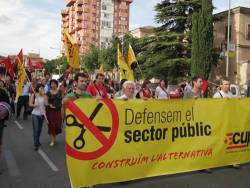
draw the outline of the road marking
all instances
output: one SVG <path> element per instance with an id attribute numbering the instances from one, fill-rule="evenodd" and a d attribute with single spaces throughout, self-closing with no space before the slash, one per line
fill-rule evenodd
<path id="1" fill-rule="evenodd" d="M 46 154 L 42 149 L 39 149 L 38 152 L 46 162 L 52 170 L 58 172 L 56 171 L 60 171 L 59 170 L 55 165 L 49 158 Z"/>
<path id="2" fill-rule="evenodd" d="M 17 126 L 20 130 L 23 130 L 24 129 L 21 124 L 17 121 L 14 121 Z"/>
<path id="3" fill-rule="evenodd" d="M 15 159 L 14 156 L 10 150 L 6 150 L 4 151 L 4 155 L 7 165 L 7 166 L 9 170 L 10 176 L 15 176 L 13 177 L 20 176 L 20 173 Z"/>

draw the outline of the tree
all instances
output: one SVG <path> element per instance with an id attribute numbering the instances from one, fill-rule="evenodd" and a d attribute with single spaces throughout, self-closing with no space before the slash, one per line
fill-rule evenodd
<path id="1" fill-rule="evenodd" d="M 82 60 L 81 64 L 83 64 L 83 67 L 87 69 L 89 71 L 94 72 L 94 70 L 99 68 L 100 64 L 101 64 L 99 60 L 100 53 L 100 49 L 94 46 L 91 46 L 89 51 L 83 56 L 82 55 L 81 62 Z"/>
<path id="2" fill-rule="evenodd" d="M 64 73 L 66 70 L 68 66 L 67 60 L 65 56 L 61 56 L 63 57 L 59 57 L 55 59 L 49 60 L 45 63 L 45 72 L 53 74 L 55 74 L 59 73 L 58 69 L 60 69 L 60 73 Z"/>
<path id="3" fill-rule="evenodd" d="M 192 35 L 192 49 L 191 70 L 191 76 L 193 77 L 200 76 L 205 79 L 208 79 L 211 68 L 211 66 L 214 60 L 213 59 L 213 18 L 212 11 L 213 9 L 212 0 L 201 0 L 202 4 L 201 10 L 198 12 L 193 14 L 193 19 L 192 17 L 193 22 Z"/>
<path id="4" fill-rule="evenodd" d="M 157 28 L 155 32 L 155 36 L 143 39 L 139 42 L 144 45 L 140 54 L 140 62 L 143 62 L 143 69 L 146 74 L 146 77 L 164 78 L 170 80 L 176 80 L 181 77 L 186 76 L 190 71 L 191 45 L 191 37 L 190 33 L 192 25 L 192 13 L 198 11 L 200 7 L 200 0 L 164 0 L 157 4 L 155 8 L 156 12 L 156 22 L 162 24 L 161 27 Z"/>

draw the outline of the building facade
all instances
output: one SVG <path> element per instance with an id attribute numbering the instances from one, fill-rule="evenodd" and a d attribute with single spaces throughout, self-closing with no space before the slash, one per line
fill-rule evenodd
<path id="1" fill-rule="evenodd" d="M 130 31 L 130 32 L 133 37 L 140 38 L 154 36 L 154 27 L 150 26 L 144 26 L 146 27 L 141 27 L 131 30 Z"/>
<path id="2" fill-rule="evenodd" d="M 69 34 L 73 37 L 80 46 L 80 53 L 85 54 L 89 49 L 92 45 L 104 48 L 108 46 L 113 36 L 118 36 L 128 32 L 129 28 L 129 11 L 130 3 L 132 3 L 132 0 L 66 0 L 66 8 L 61 10 L 62 20 L 61 30 L 62 32 L 62 37 L 61 39 L 63 43 L 63 31 L 68 30 Z"/>
<path id="3" fill-rule="evenodd" d="M 229 35 L 230 41 L 229 66 L 229 78 L 231 82 L 242 86 L 250 83 L 250 8 L 241 7 L 237 7 L 231 10 L 230 19 L 230 33 Z M 227 32 L 228 24 L 228 10 L 223 12 L 219 13 L 215 16 L 218 16 L 219 20 L 214 23 L 214 46 L 218 53 L 220 51 L 220 60 L 216 68 L 212 72 L 212 78 L 215 80 L 221 77 L 225 77 L 226 73 L 227 49 L 227 42 L 228 30 Z"/>

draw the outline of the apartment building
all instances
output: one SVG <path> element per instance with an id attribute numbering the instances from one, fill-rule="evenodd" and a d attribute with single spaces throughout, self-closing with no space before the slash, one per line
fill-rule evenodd
<path id="1" fill-rule="evenodd" d="M 232 9 L 231 8 L 230 25 L 230 35 L 229 33 L 230 41 L 230 48 L 232 51 L 229 56 L 229 78 L 232 83 L 235 83 L 241 86 L 245 85 L 250 83 L 250 8 L 242 7 L 237 7 Z M 223 12 L 219 13 L 215 16 L 218 16 L 219 20 L 214 23 L 214 46 L 216 50 L 220 53 L 220 60 L 217 66 L 213 69 L 212 74 L 212 79 L 217 80 L 222 77 L 225 77 L 226 73 L 227 46 L 227 42 L 228 30 L 227 32 L 228 24 L 228 10 Z"/>
<path id="2" fill-rule="evenodd" d="M 113 36 L 118 36 L 128 32 L 129 28 L 129 10 L 130 4 L 134 0 L 66 0 L 66 8 L 61 10 L 62 22 L 61 28 L 62 34 L 62 42 L 63 40 L 63 31 L 68 30 L 70 34 L 77 42 L 80 46 L 80 53 L 85 54 L 89 49 L 93 45 L 97 47 L 105 48 L 109 45 L 111 40 Z"/>

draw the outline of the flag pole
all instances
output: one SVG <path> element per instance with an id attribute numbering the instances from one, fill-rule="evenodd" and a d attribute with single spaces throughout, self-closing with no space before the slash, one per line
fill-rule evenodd
<path id="1" fill-rule="evenodd" d="M 28 81 L 29 83 L 30 81 L 31 90 L 32 88 L 33 93 L 35 93 L 35 89 L 33 88 L 32 83 L 29 78 L 24 67 L 24 63 L 21 65 L 23 66 L 26 78 Z M 16 59 L 20 62 L 18 63 L 21 63 L 21 59 L 20 61 L 19 57 L 16 57 L 15 61 Z"/>
<path id="2" fill-rule="evenodd" d="M 136 62 L 138 66 L 140 72 L 143 79 L 144 81 L 145 78 L 140 66 L 137 60 L 136 61 Z"/>

